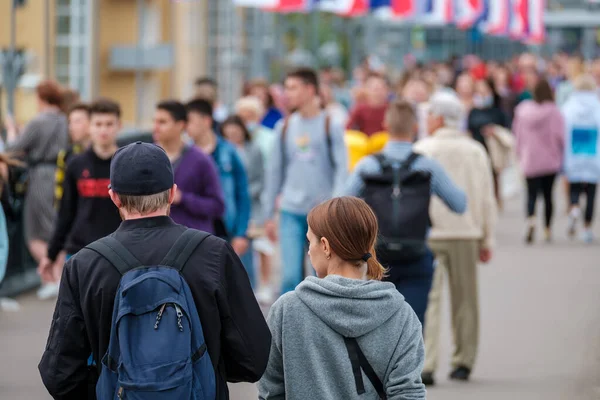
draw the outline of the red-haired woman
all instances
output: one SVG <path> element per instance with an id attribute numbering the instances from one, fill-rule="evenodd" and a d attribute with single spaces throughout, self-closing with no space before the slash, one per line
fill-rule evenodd
<path id="1" fill-rule="evenodd" d="M 60 150 L 66 148 L 68 140 L 68 125 L 66 117 L 60 108 L 63 103 L 63 91 L 59 84 L 53 81 L 44 81 L 38 85 L 36 89 L 38 108 L 38 114 L 26 126 L 21 134 L 10 128 L 7 137 L 7 150 L 24 156 L 29 167 L 29 176 L 28 187 L 25 202 L 25 237 L 31 254 L 38 263 L 47 254 L 47 244 L 53 232 L 55 216 L 54 202 L 54 181 L 57 157 Z M 58 293 L 58 277 L 42 277 L 45 284 L 38 294 L 40 298 L 52 297 Z"/>
<path id="2" fill-rule="evenodd" d="M 377 260 L 374 248 L 378 232 L 377 218 L 371 209 L 363 200 L 353 197 L 342 197 L 330 200 L 315 207 L 308 215 L 309 256 L 318 277 L 309 277 L 292 292 L 288 292 L 273 305 L 268 320 L 272 335 L 271 349 L 268 367 L 258 386 L 260 399 L 315 400 L 344 399 L 425 399 L 425 389 L 421 381 L 424 353 L 421 325 L 415 313 L 392 283 L 380 282 L 386 272 Z"/>

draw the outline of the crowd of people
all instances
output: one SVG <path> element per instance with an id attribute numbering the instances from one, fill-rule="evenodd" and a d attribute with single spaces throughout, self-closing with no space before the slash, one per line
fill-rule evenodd
<path id="1" fill-rule="evenodd" d="M 537 229 L 536 204 L 539 194 L 545 199 L 544 240 L 552 241 L 553 187 L 559 175 L 568 206 L 569 236 L 574 237 L 582 223 L 581 240 L 591 244 L 596 186 L 600 178 L 600 60 L 587 63 L 581 57 L 559 54 L 549 61 L 526 53 L 506 62 L 484 61 L 474 56 L 426 65 L 410 64 L 395 83 L 388 72 L 365 61 L 346 82 L 340 70 L 300 68 L 288 73 L 281 85 L 258 79 L 247 83 L 231 111 L 219 102 L 217 82 L 205 77 L 195 81 L 196 96 L 186 103 L 167 99 L 156 104 L 152 139 L 165 153 L 127 146 L 128 152 L 116 167 L 117 139 L 122 124 L 119 101 L 102 98 L 84 104 L 50 80 L 37 86 L 39 114 L 20 131 L 10 120 L 0 164 L 3 181 L 8 181 L 9 167 L 25 162 L 30 170 L 24 216 L 26 242 L 43 282 L 39 298 L 60 296 L 54 321 L 66 312 L 81 316 L 77 321 L 54 324 L 40 369 L 46 386 L 55 397 L 77 390 L 77 382 L 60 381 L 59 372 L 52 372 L 75 346 L 81 359 L 64 365 L 63 376 L 74 376 L 78 370 L 101 360 L 109 347 L 113 297 L 117 292 L 119 274 L 100 275 L 89 266 L 103 264 L 85 248 L 108 234 L 142 250 L 132 252 L 142 265 L 156 265 L 176 238 L 167 238 L 179 225 L 209 233 L 223 240 L 210 255 L 204 253 L 215 276 L 204 276 L 194 269 L 184 272 L 198 309 L 210 357 L 218 376 L 217 391 L 226 399 L 224 381 L 259 380 L 260 398 L 354 398 L 357 392 L 402 399 L 424 398 L 424 385 L 435 385 L 441 301 L 444 279 L 449 281 L 455 346 L 451 379 L 468 380 L 476 361 L 479 331 L 477 265 L 492 260 L 498 211 L 503 207 L 500 176 L 515 161 L 526 181 L 525 243 L 534 243 Z M 358 132 L 368 138 L 384 135 L 383 145 L 352 148 L 346 139 L 349 132 Z M 7 257 L 4 213 L 0 213 L 0 267 L 5 267 Z M 269 307 L 279 294 L 268 319 L 272 340 L 269 347 L 258 303 Z M 347 350 L 351 371 L 339 371 L 335 357 Z M 277 252 L 281 278 L 279 289 L 271 282 Z M 98 298 L 96 285 L 106 285 L 111 296 Z M 307 251 L 317 278 L 306 272 Z M 57 343 L 56 335 L 71 337 L 74 343 Z M 360 368 L 373 386 L 365 389 Z M 72 337 L 83 329 L 91 339 Z M 580 206 L 580 196 L 587 197 L 583 213 Z M 208 323 L 223 331 L 205 331 Z M 155 176 L 164 178 L 156 190 Z M 326 382 L 342 382 L 334 388 Z"/>

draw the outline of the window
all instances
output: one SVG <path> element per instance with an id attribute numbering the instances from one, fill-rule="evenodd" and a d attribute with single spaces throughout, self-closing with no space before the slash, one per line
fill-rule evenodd
<path id="1" fill-rule="evenodd" d="M 91 64 L 90 60 L 91 38 L 91 22 L 92 0 L 57 0 L 56 5 L 56 17 L 55 70 L 56 79 L 62 84 L 78 91 L 83 99 L 90 96 L 90 74 Z"/>

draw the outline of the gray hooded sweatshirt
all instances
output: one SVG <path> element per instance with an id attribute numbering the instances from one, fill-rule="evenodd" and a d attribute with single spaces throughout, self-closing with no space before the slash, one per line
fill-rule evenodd
<path id="1" fill-rule="evenodd" d="M 338 276 L 329 276 L 323 279 L 309 277 L 298 286 L 295 291 L 285 294 L 274 304 L 269 314 L 268 321 L 272 335 L 272 342 L 268 367 L 258 385 L 259 399 L 316 400 L 375 400 L 379 397 L 366 375 L 362 373 L 366 394 L 358 395 L 352 368 L 343 337 L 356 338 L 367 359 L 384 385 L 389 400 L 426 399 L 426 390 L 421 381 L 424 353 L 421 325 L 412 309 L 392 283 L 348 279 Z"/>

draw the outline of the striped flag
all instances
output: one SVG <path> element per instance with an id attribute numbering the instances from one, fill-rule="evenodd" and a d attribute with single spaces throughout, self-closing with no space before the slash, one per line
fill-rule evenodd
<path id="1" fill-rule="evenodd" d="M 489 2 L 487 16 L 486 20 L 482 28 L 483 32 L 493 35 L 504 35 L 508 34 L 510 21 L 510 0 L 494 0 Z"/>
<path id="2" fill-rule="evenodd" d="M 523 39 L 527 38 L 529 30 L 529 0 L 510 0 L 511 10 L 510 8 L 511 15 L 511 19 L 509 31 L 511 38 L 516 39 Z"/>
<path id="3" fill-rule="evenodd" d="M 370 0 L 370 8 L 376 11 L 380 15 L 386 14 L 395 19 L 407 19 L 415 16 L 417 9 L 417 4 L 416 2 L 421 0 Z"/>
<path id="4" fill-rule="evenodd" d="M 455 16 L 453 0 L 419 0 L 419 9 L 416 17 L 417 21 L 438 25 L 441 25 L 454 22 L 454 18 Z"/>
<path id="5" fill-rule="evenodd" d="M 252 7 L 261 8 L 267 11 L 287 13 L 285 12 L 296 12 L 307 11 L 310 7 L 311 0 L 233 0 L 235 6 Z"/>
<path id="6" fill-rule="evenodd" d="M 319 10 L 333 13 L 344 16 L 358 16 L 366 14 L 369 10 L 369 0 L 315 0 L 314 6 L 318 8 Z"/>
<path id="7" fill-rule="evenodd" d="M 455 5 L 456 15 L 455 20 L 456 24 L 459 29 L 468 29 L 472 27 L 480 20 L 484 13 L 485 4 L 485 0 L 455 0 Z"/>
<path id="8" fill-rule="evenodd" d="M 546 37 L 546 31 L 544 21 L 544 14 L 546 6 L 546 0 L 529 0 L 529 25 L 528 42 L 535 44 L 540 44 L 544 42 Z"/>

